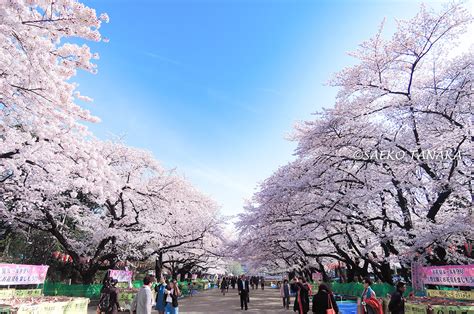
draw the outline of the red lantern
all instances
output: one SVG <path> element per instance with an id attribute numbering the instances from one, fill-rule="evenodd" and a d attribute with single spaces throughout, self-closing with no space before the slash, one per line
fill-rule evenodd
<path id="1" fill-rule="evenodd" d="M 58 251 L 55 251 L 52 253 L 52 257 L 55 259 L 59 259 L 59 258 L 61 254 L 62 253 Z"/>
<path id="2" fill-rule="evenodd" d="M 464 245 L 466 250 L 467 256 L 470 257 L 472 253 L 473 246 L 472 243 L 471 244 L 468 240 Z"/>

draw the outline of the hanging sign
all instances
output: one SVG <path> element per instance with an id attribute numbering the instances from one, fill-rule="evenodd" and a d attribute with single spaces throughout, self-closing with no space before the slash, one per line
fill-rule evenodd
<path id="1" fill-rule="evenodd" d="M 46 278 L 47 271 L 49 266 L 41 265 L 32 265 L 10 264 L 0 264 L 0 285 L 22 285 L 39 284 L 43 284 Z"/>
<path id="2" fill-rule="evenodd" d="M 436 297 L 453 299 L 474 301 L 474 291 L 470 291 L 450 290 L 434 290 L 428 289 L 426 294 L 430 297 Z"/>
<path id="3" fill-rule="evenodd" d="M 425 305 L 409 303 L 405 303 L 405 314 L 426 314 L 427 312 L 427 306 Z"/>
<path id="4" fill-rule="evenodd" d="M 474 264 L 472 265 L 463 265 L 445 266 L 441 266 L 423 267 L 422 275 L 422 279 L 424 284 L 440 285 L 461 286 L 474 286 Z"/>
<path id="5" fill-rule="evenodd" d="M 115 279 L 119 282 L 128 282 L 132 281 L 133 273 L 133 271 L 119 270 L 109 270 L 109 277 Z"/>
<path id="6" fill-rule="evenodd" d="M 42 290 L 40 289 L 17 289 L 15 292 L 15 297 L 20 298 L 39 297 L 42 295 Z"/>

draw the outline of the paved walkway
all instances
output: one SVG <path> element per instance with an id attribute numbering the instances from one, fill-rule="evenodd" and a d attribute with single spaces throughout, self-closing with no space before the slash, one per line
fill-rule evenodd
<path id="1" fill-rule="evenodd" d="M 282 302 L 278 289 L 271 289 L 266 287 L 265 290 L 250 290 L 250 301 L 247 311 L 241 311 L 240 306 L 240 300 L 237 289 L 231 290 L 223 296 L 219 289 L 213 289 L 201 292 L 192 297 L 187 297 L 179 301 L 179 313 L 188 314 L 195 314 L 214 313 L 218 314 L 237 313 L 293 313 L 291 305 L 289 310 L 283 309 Z M 91 314 L 95 313 L 95 307 L 90 306 L 88 313 Z M 152 310 L 154 314 L 159 312 Z M 291 302 L 294 302 L 293 297 Z"/>
<path id="2" fill-rule="evenodd" d="M 278 289 L 271 289 L 266 287 L 265 290 L 250 290 L 250 301 L 248 311 L 242 311 L 240 308 L 240 299 L 237 290 L 228 289 L 229 291 L 224 297 L 220 292 L 220 290 L 216 289 L 199 293 L 198 295 L 181 300 L 179 306 L 179 312 L 187 314 L 218 313 L 216 314 L 235 313 L 293 313 L 291 305 L 289 310 L 283 309 L 279 291 Z M 292 297 L 292 303 L 294 300 Z"/>

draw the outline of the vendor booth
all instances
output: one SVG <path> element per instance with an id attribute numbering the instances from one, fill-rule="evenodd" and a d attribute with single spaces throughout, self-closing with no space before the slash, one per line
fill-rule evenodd
<path id="1" fill-rule="evenodd" d="M 0 314 L 44 314 L 48 313 L 57 314 L 87 314 L 87 309 L 89 302 L 89 298 L 78 298 L 57 296 L 53 297 L 45 297 L 41 288 L 29 288 L 31 287 L 43 285 L 47 275 L 48 266 L 42 265 L 1 264 L 0 265 Z"/>

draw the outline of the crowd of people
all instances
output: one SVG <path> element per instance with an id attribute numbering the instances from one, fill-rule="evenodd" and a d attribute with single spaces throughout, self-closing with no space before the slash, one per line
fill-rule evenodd
<path id="1" fill-rule="evenodd" d="M 318 284 L 318 291 L 313 294 L 312 287 L 304 277 L 294 277 L 290 283 L 286 278 L 283 283 L 279 283 L 280 295 L 282 299 L 283 307 L 289 311 L 291 304 L 291 297 L 295 298 L 291 309 L 299 314 L 306 314 L 310 312 L 318 314 L 335 314 L 339 313 L 339 309 L 333 293 L 328 285 L 324 283 Z M 383 314 L 383 308 L 371 286 L 372 282 L 370 278 L 363 279 L 364 290 L 361 296 L 363 314 Z M 404 314 L 404 308 L 405 298 L 403 297 L 406 287 L 404 282 L 399 282 L 396 287 L 396 291 L 391 296 L 388 307 L 391 314 Z M 255 277 L 248 278 L 242 274 L 237 283 L 240 298 L 241 310 L 248 310 L 250 286 L 259 286 L 255 284 Z M 309 301 L 312 297 L 312 302 Z"/>
<path id="2" fill-rule="evenodd" d="M 141 314 L 151 314 L 154 303 L 155 307 L 159 314 L 179 314 L 178 298 L 182 295 L 176 280 L 166 280 L 162 277 L 160 281 L 154 288 L 156 293 L 155 301 L 153 299 L 152 286 L 156 281 L 155 276 L 146 276 L 143 280 L 143 285 L 139 290 L 135 296 L 132 303 L 131 308 L 132 313 Z M 119 291 L 117 287 L 117 280 L 112 278 L 108 278 L 104 282 L 97 310 L 97 314 L 117 314 L 118 312 L 124 310 L 120 307 L 119 300 Z"/>
<path id="3" fill-rule="evenodd" d="M 225 276 L 220 280 L 218 284 L 221 291 L 223 295 L 228 292 L 229 288 L 235 289 L 238 282 L 241 277 L 235 276 Z M 265 285 L 265 281 L 264 277 L 255 276 L 251 276 L 248 280 L 249 282 L 249 286 L 252 290 L 260 288 L 264 291 Z"/>
<path id="4" fill-rule="evenodd" d="M 328 285 L 324 283 L 319 284 L 317 293 L 313 295 L 312 290 L 312 286 L 302 277 L 294 277 L 291 284 L 285 279 L 280 288 L 280 293 L 283 303 L 283 308 L 290 309 L 290 297 L 294 295 L 293 311 L 302 314 L 310 313 L 310 298 L 312 295 L 312 304 L 311 309 L 312 313 L 321 314 L 335 314 L 339 313 L 339 309 L 335 299 L 334 295 Z M 371 286 L 372 282 L 370 278 L 363 279 L 364 289 L 361 296 L 362 304 L 362 310 L 363 314 L 383 314 L 383 308 Z M 404 314 L 405 301 L 404 294 L 406 287 L 405 283 L 401 281 L 396 284 L 396 291 L 391 295 L 388 307 L 391 314 Z"/>
<path id="5" fill-rule="evenodd" d="M 286 279 L 278 284 L 282 301 L 283 308 L 289 310 L 291 305 L 291 299 L 294 298 L 292 307 L 293 311 L 299 314 L 306 314 L 310 312 L 318 314 L 338 314 L 339 310 L 335 297 L 328 285 L 324 283 L 319 284 L 317 292 L 313 294 L 312 285 L 308 283 L 304 277 L 294 277 L 291 282 Z M 156 279 L 152 276 L 146 276 L 143 280 L 143 285 L 135 296 L 131 307 L 132 313 L 143 314 L 151 314 L 153 305 L 159 314 L 179 314 L 178 298 L 182 295 L 176 280 L 166 280 L 162 278 L 154 287 L 157 296 L 153 301 L 152 286 Z M 233 276 L 221 278 L 219 286 L 224 296 L 230 288 L 237 289 L 240 300 L 241 310 L 248 310 L 250 299 L 250 289 L 258 289 L 259 283 L 263 291 L 265 283 L 263 277 L 248 277 L 244 275 L 238 277 Z M 116 286 L 118 281 L 114 279 L 107 279 L 104 284 L 96 313 L 115 314 L 122 310 L 119 303 L 119 291 Z M 361 298 L 363 314 L 383 314 L 383 308 L 371 286 L 373 281 L 367 278 L 363 280 L 364 288 Z M 404 314 L 405 301 L 404 294 L 406 287 L 404 282 L 398 282 L 396 290 L 391 296 L 388 308 L 391 314 Z M 194 291 L 191 282 L 187 288 Z"/>

